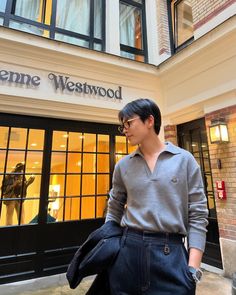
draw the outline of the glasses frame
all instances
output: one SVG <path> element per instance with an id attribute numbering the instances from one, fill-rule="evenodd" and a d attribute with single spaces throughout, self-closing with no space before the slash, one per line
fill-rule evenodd
<path id="1" fill-rule="evenodd" d="M 122 134 L 124 134 L 124 129 L 129 129 L 131 127 L 131 123 L 129 123 L 135 120 L 140 118 L 141 117 L 136 117 L 134 118 L 129 119 L 124 122 L 118 127 L 118 131 Z"/>

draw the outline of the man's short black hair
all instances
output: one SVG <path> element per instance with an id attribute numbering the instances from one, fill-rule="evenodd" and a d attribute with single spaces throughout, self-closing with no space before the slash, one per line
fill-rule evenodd
<path id="1" fill-rule="evenodd" d="M 140 98 L 129 103 L 119 112 L 118 117 L 120 121 L 121 122 L 125 122 L 124 121 L 129 119 L 135 115 L 138 115 L 143 122 L 147 119 L 148 119 L 151 114 L 154 118 L 154 128 L 157 135 L 159 134 L 161 125 L 161 113 L 159 108 L 156 104 L 156 103 L 149 99 L 144 98 Z"/>

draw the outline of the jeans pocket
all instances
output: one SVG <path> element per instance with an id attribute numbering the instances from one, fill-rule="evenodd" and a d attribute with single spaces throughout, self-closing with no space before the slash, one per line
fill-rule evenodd
<path id="1" fill-rule="evenodd" d="M 183 268 L 186 279 L 194 285 L 196 284 L 192 276 L 192 272 L 191 274 L 188 264 L 188 262 L 189 256 L 187 251 L 184 245 L 182 245 L 182 251 L 183 261 L 182 259 L 183 263 Z"/>

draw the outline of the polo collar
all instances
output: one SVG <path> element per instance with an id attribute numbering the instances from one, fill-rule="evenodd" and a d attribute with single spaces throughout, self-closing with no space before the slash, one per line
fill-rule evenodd
<path id="1" fill-rule="evenodd" d="M 170 142 L 165 142 L 165 146 L 166 146 L 164 150 L 161 152 L 167 152 L 175 155 L 176 154 L 180 154 L 181 152 L 180 148 L 174 145 Z M 143 155 L 141 151 L 138 146 L 138 148 L 135 151 L 130 154 L 129 157 L 132 158 L 138 155 L 143 157 Z"/>

